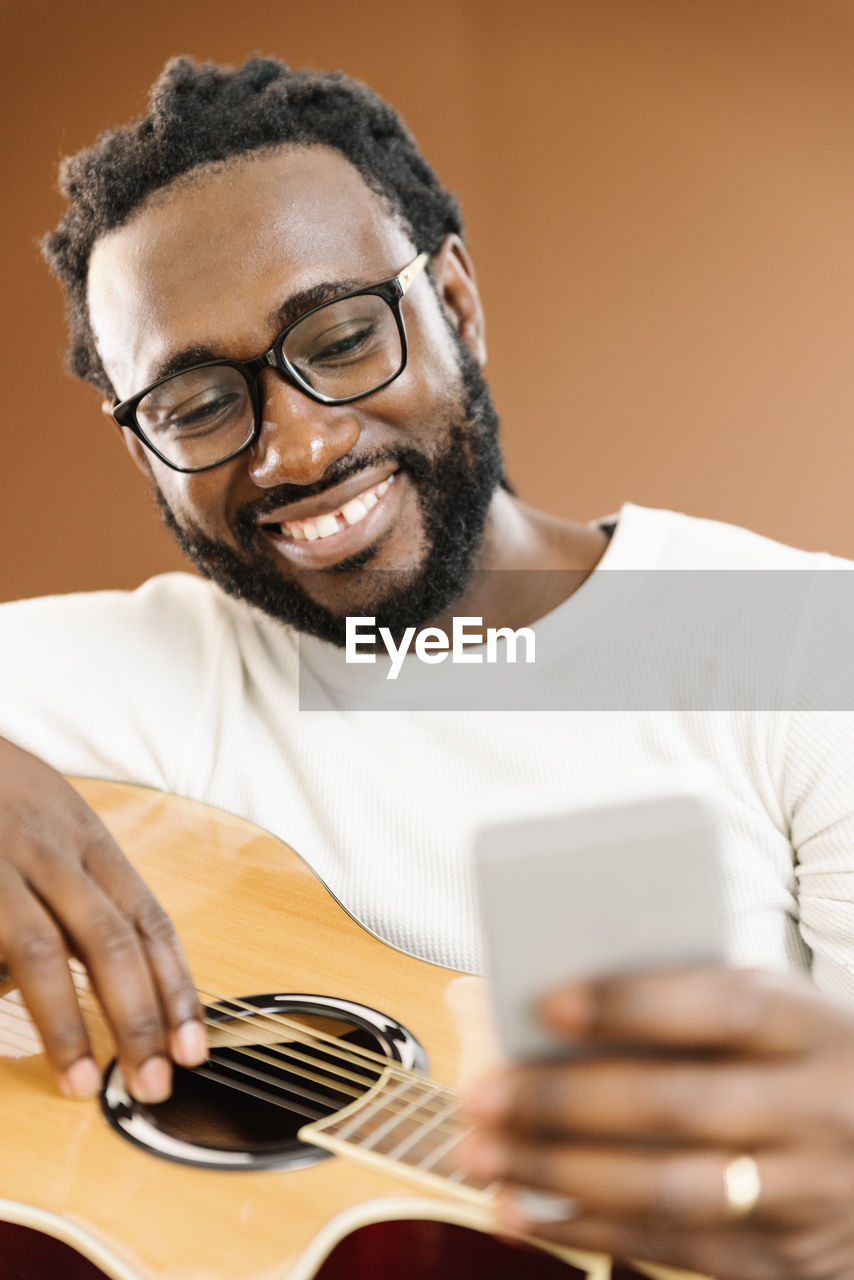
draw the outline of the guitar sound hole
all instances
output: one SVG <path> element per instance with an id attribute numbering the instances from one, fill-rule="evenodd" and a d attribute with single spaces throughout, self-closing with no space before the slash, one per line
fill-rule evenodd
<path id="1" fill-rule="evenodd" d="M 344 1069 L 361 1080 L 341 1079 L 340 1058 L 297 1042 L 274 1044 L 248 1044 L 240 1050 L 214 1049 L 209 1064 L 198 1071 L 175 1069 L 173 1095 L 167 1102 L 147 1108 L 159 1127 L 167 1134 L 220 1150 L 268 1152 L 296 1142 L 298 1129 L 305 1123 L 342 1109 L 374 1083 L 379 1073 L 347 1060 Z M 353 1026 L 350 1031 L 337 1035 L 342 1047 L 362 1048 L 374 1052 L 381 1051 L 376 1038 Z M 297 1059 L 298 1069 L 294 1071 L 293 1052 L 311 1063 Z M 305 1071 L 320 1078 L 306 1080 Z"/>
<path id="2" fill-rule="evenodd" d="M 115 1061 L 107 1069 L 100 1103 L 108 1120 L 124 1137 L 155 1154 L 187 1164 L 232 1169 L 297 1167 L 330 1157 L 328 1152 L 297 1139 L 301 1126 L 348 1106 L 374 1084 L 383 1070 L 376 1057 L 420 1070 L 428 1068 L 422 1048 L 403 1026 L 374 1009 L 331 997 L 277 994 L 245 997 L 206 1008 L 212 1048 L 208 1063 L 195 1071 L 175 1068 L 173 1096 L 165 1103 L 147 1107 L 129 1096 Z"/>

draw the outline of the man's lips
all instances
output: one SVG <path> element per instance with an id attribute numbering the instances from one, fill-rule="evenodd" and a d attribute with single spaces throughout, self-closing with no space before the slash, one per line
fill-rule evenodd
<path id="1" fill-rule="evenodd" d="M 356 473 L 343 482 L 313 497 L 288 504 L 258 518 L 258 524 L 269 531 L 280 530 L 294 534 L 298 537 L 300 532 L 314 525 L 316 537 L 328 536 L 332 531 L 327 523 L 328 533 L 316 529 L 317 523 L 329 517 L 338 517 L 344 515 L 344 524 L 355 523 L 355 517 L 365 514 L 352 509 L 345 511 L 352 503 L 361 502 L 369 509 L 382 494 L 376 494 L 377 487 L 394 478 L 396 471 L 394 464 L 386 463 L 379 466 L 364 469 Z M 313 540 L 312 533 L 308 533 L 309 540 Z"/>
<path id="2" fill-rule="evenodd" d="M 346 484 L 329 491 L 310 501 L 315 509 L 323 507 L 318 513 L 295 519 L 292 515 L 297 503 L 286 509 L 289 519 L 272 522 L 265 518 L 261 527 L 282 555 L 302 569 L 320 569 L 329 568 L 372 545 L 389 532 L 401 512 L 405 480 L 395 471 L 389 472 L 387 465 L 385 475 L 366 485 L 367 472 L 363 472 Z"/>
<path id="3" fill-rule="evenodd" d="M 279 527 L 283 535 L 297 541 L 307 541 L 312 542 L 330 537 L 360 522 L 385 494 L 395 477 L 394 473 L 380 482 L 365 489 L 333 511 L 328 511 L 314 518 L 296 519 L 281 522 Z"/>

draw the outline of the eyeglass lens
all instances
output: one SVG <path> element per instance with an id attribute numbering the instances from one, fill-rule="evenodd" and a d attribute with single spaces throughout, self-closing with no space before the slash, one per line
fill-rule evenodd
<path id="1" fill-rule="evenodd" d="M 391 305 L 379 295 L 365 294 L 333 301 L 306 316 L 286 334 L 281 352 L 304 387 L 337 401 L 368 393 L 394 377 L 402 367 L 403 353 L 399 330 Z M 253 403 L 243 372 L 226 364 L 182 372 L 157 385 L 138 404 L 135 417 L 143 434 L 162 455 L 180 467 L 191 469 L 215 464 L 236 452 L 251 439 L 254 427 Z"/>

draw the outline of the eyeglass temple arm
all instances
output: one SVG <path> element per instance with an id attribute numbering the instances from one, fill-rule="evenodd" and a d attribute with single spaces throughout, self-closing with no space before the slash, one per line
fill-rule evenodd
<path id="1" fill-rule="evenodd" d="M 406 267 L 400 272 L 397 278 L 399 282 L 401 290 L 401 296 L 405 295 L 408 290 L 415 279 L 426 266 L 429 262 L 430 256 L 427 252 L 422 252 Z"/>

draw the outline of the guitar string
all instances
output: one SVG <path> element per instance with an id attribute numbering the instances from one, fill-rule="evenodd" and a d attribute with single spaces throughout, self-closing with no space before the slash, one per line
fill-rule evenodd
<path id="1" fill-rule="evenodd" d="M 435 1092 L 438 1083 L 425 1072 L 398 1064 L 384 1054 L 355 1045 L 343 1050 L 339 1037 L 315 1029 L 310 1032 L 311 1040 L 304 1039 L 307 1029 L 305 1025 L 275 1011 L 260 1011 L 254 1004 L 236 997 L 226 997 L 199 987 L 196 993 L 206 1002 L 212 1002 L 233 1021 L 250 1023 L 255 1027 L 285 1029 L 295 1034 L 297 1041 L 305 1044 L 322 1043 L 328 1046 L 325 1052 L 355 1066 L 371 1063 L 381 1067 L 384 1073 L 406 1078 Z M 101 1013 L 83 973 L 75 970 L 72 976 L 78 976 L 83 985 L 75 984 L 78 1000 L 85 1000 L 90 1012 Z M 224 1021 L 204 1018 L 205 1024 L 219 1031 L 227 1027 Z M 441 1085 L 446 1095 L 459 1098 L 459 1092 Z"/>
<path id="2" fill-rule="evenodd" d="M 335 1135 L 338 1140 L 355 1150 L 368 1150 L 396 1165 L 403 1165 L 418 1171 L 428 1171 L 434 1173 L 452 1186 L 468 1185 L 476 1190 L 491 1190 L 498 1184 L 466 1175 L 456 1167 L 452 1175 L 442 1174 L 437 1168 L 464 1134 L 456 1129 L 447 1130 L 450 1136 L 418 1158 L 404 1158 L 410 1150 L 416 1152 L 425 1138 L 434 1136 L 441 1126 L 417 1121 L 417 1113 L 421 1106 L 420 1102 L 406 1104 L 398 1110 L 389 1107 L 387 1099 L 381 1099 L 379 1108 L 374 1100 L 372 1119 L 384 1121 L 379 1127 L 362 1138 L 346 1132 L 346 1128 L 358 1130 L 364 1119 L 359 1115 L 346 1117 L 345 1128 Z M 292 1102 L 287 1102 L 262 1090 L 231 1080 L 224 1080 L 211 1070 L 196 1067 L 195 1071 L 241 1093 L 259 1097 L 278 1108 L 301 1114 L 310 1120 L 327 1120 L 331 1114 L 312 1112 Z M 394 1132 L 399 1123 L 401 1114 L 416 1121 L 418 1128 L 402 1137 Z M 395 1144 L 390 1151 L 377 1146 L 378 1139 L 394 1136 Z M 391 1112 L 390 1120 L 382 1115 Z"/>
<path id="3" fill-rule="evenodd" d="M 426 1086 L 435 1088 L 437 1082 L 425 1072 L 398 1064 L 381 1053 L 355 1045 L 342 1050 L 340 1039 L 334 1035 L 314 1029 L 310 1033 L 314 1040 L 328 1044 L 330 1054 L 356 1065 L 370 1063 L 385 1068 L 391 1068 L 394 1074 L 403 1075 Z M 258 1026 L 256 1019 L 262 1019 L 261 1025 L 268 1024 L 277 1029 L 281 1027 L 293 1032 L 305 1034 L 307 1028 L 301 1023 L 275 1011 L 261 1012 L 251 1003 L 235 997 L 224 997 L 200 988 L 197 993 L 207 1001 L 212 1001 L 219 1005 L 233 1005 L 238 1009 L 238 1017 L 229 1009 L 224 1010 L 237 1021 L 243 1021 Z M 459 1092 L 443 1086 L 447 1092 L 459 1098 Z M 219 1028 L 224 1024 L 214 1020 L 210 1025 Z"/>
<path id="4" fill-rule="evenodd" d="M 274 1011 L 261 1011 L 253 1004 L 235 997 L 227 997 L 199 988 L 197 992 L 205 1001 L 213 1002 L 221 1008 L 213 1011 L 226 1013 L 230 1021 L 249 1024 L 256 1028 L 277 1030 L 281 1028 L 294 1033 L 297 1040 L 303 1044 L 322 1043 L 329 1047 L 324 1051 L 355 1066 L 373 1064 L 392 1074 L 400 1075 L 435 1090 L 438 1082 L 426 1073 L 414 1068 L 408 1068 L 381 1053 L 355 1045 L 342 1048 L 340 1039 L 332 1034 L 316 1030 L 309 1030 L 304 1024 Z M 78 999 L 84 1009 L 102 1017 L 102 1010 L 87 985 L 75 988 Z M 229 1029 L 226 1020 L 203 1018 L 204 1024 L 219 1032 Z M 459 1097 L 459 1092 L 442 1085 L 446 1093 Z M 311 1039 L 304 1039 L 307 1031 Z M 25 1011 L 24 1017 L 29 1018 Z"/>
<path id="5" fill-rule="evenodd" d="M 32 1051 L 34 1039 L 34 1032 L 31 1024 L 24 1026 L 24 1030 L 19 1031 L 12 1029 L 4 1018 L 4 1023 L 0 1030 L 0 1034 L 4 1039 L 9 1038 L 10 1047 L 15 1047 L 10 1041 L 14 1040 L 20 1041 L 20 1048 Z M 23 1017 L 20 1021 L 24 1022 Z"/>
<path id="6" fill-rule="evenodd" d="M 245 1095 L 254 1097 L 277 1108 L 286 1110 L 290 1113 L 299 1115 L 311 1122 L 325 1119 L 329 1112 L 311 1110 L 292 1099 L 286 1102 L 263 1088 L 229 1079 L 224 1079 L 213 1069 L 205 1064 L 193 1069 L 193 1073 L 214 1081 L 223 1087 Z"/>
<path id="7" fill-rule="evenodd" d="M 288 1064 L 288 1070 L 303 1078 L 332 1088 L 329 1077 L 348 1078 L 364 1086 L 359 1089 L 351 1089 L 345 1084 L 334 1084 L 335 1092 L 347 1094 L 355 1099 L 366 1093 L 372 1083 L 352 1072 L 344 1072 L 332 1064 L 320 1063 L 288 1045 L 275 1045 L 275 1058 L 254 1047 L 239 1043 L 240 1033 L 217 1020 L 204 1019 L 207 1025 L 218 1032 L 232 1035 L 238 1043 L 215 1047 L 227 1049 L 229 1053 L 255 1059 L 274 1068 L 279 1072 L 283 1071 L 282 1057 Z M 456 1107 L 456 1093 L 430 1077 L 410 1070 L 381 1055 L 372 1055 L 382 1069 L 382 1074 L 398 1078 L 409 1087 L 419 1086 L 428 1089 L 430 1096 L 421 1101 L 420 1110 L 447 1118 L 447 1105 L 437 1108 L 429 1105 L 437 1100 L 441 1102 L 443 1096 Z M 290 1032 L 303 1033 L 297 1036 L 297 1042 L 312 1048 L 317 1040 L 304 1038 L 306 1029 L 303 1025 L 284 1018 L 275 1018 L 276 1030 L 284 1023 Z M 327 1078 L 320 1076 L 297 1065 L 291 1066 L 292 1062 L 296 1064 L 307 1062 L 326 1069 Z M 246 1017 L 233 1019 L 257 1029 L 257 1019 Z M 98 1012 L 97 1007 L 87 1000 L 83 1005 L 91 1011 Z M 350 1055 L 340 1054 L 359 1065 L 359 1061 Z M 335 1039 L 321 1032 L 322 1039 Z M 324 1043 L 323 1052 L 330 1052 Z M 270 1080 L 275 1083 L 275 1078 L 271 1076 Z"/>
<path id="8" fill-rule="evenodd" d="M 426 1113 L 429 1118 L 419 1123 L 432 1134 L 444 1132 L 459 1141 L 467 1130 L 453 1123 L 459 1094 L 425 1074 L 405 1067 L 384 1056 L 367 1050 L 363 1053 L 382 1068 L 382 1075 L 396 1077 L 409 1088 L 416 1087 L 429 1090 L 429 1096 L 419 1101 L 417 1109 Z M 299 1066 L 299 1061 L 310 1061 L 327 1069 L 328 1075 L 340 1077 L 344 1074 L 364 1085 L 363 1089 L 356 1090 L 335 1082 L 334 1092 L 349 1094 L 354 1100 L 366 1093 L 372 1082 L 365 1082 L 350 1072 L 344 1073 L 328 1064 L 319 1064 L 287 1046 L 276 1046 L 276 1059 L 253 1047 L 236 1044 L 223 1047 L 231 1054 L 254 1059 L 272 1067 L 281 1073 L 283 1066 L 279 1058 L 286 1058 L 288 1072 L 331 1088 L 330 1081 Z M 305 1039 L 306 1027 L 281 1015 L 259 1015 L 254 1006 L 230 998 L 216 997 L 221 1003 L 244 1003 L 249 1013 L 233 1019 L 257 1028 L 257 1020 L 265 1018 L 279 1030 L 280 1026 L 297 1035 L 297 1042 L 311 1047 L 317 1041 L 330 1042 L 333 1048 L 341 1043 L 326 1033 L 312 1033 L 313 1038 Z M 220 1033 L 224 1032 L 238 1038 L 240 1034 L 218 1020 L 204 1019 L 206 1025 Z M 400 1106 L 385 1099 L 382 1108 L 394 1118 L 410 1106 L 404 1099 Z M 219 1082 L 240 1092 L 253 1093 L 253 1088 L 216 1076 Z M 80 1002 L 87 1011 L 101 1013 L 97 1005 L 88 994 L 80 992 L 88 997 Z M 280 1088 L 282 1083 L 274 1076 L 259 1072 L 259 1077 Z M 362 1066 L 359 1057 L 339 1050 L 337 1055 Z M 289 1108 L 289 1103 L 267 1096 L 266 1100 L 285 1109 Z M 307 1096 L 311 1092 L 292 1085 L 293 1092 Z M 447 1101 L 454 1107 L 454 1113 L 448 1114 Z M 443 1097 L 446 1101 L 445 1107 L 432 1105 L 438 1101 L 441 1105 Z M 324 1119 L 328 1117 L 313 1114 L 310 1119 Z M 323 1043 L 323 1052 L 329 1052 L 329 1047 Z M 238 1066 L 231 1061 L 231 1066 L 238 1070 Z"/>
<path id="9" fill-rule="evenodd" d="M 453 1114 L 449 1115 L 447 1105 L 443 1108 L 431 1105 L 440 1100 L 445 1087 L 438 1082 L 430 1081 L 430 1097 L 418 1097 L 416 1110 L 425 1113 L 425 1120 L 412 1115 L 411 1099 L 382 1097 L 382 1110 L 397 1123 L 403 1118 L 415 1119 L 426 1132 L 428 1124 L 430 1134 L 445 1134 L 460 1141 L 465 1131 L 453 1122 Z M 281 1072 L 284 1064 L 278 1059 L 284 1058 L 287 1070 L 298 1076 L 330 1087 L 330 1081 L 300 1067 L 299 1062 L 314 1061 L 287 1046 L 277 1047 L 275 1059 L 251 1046 L 236 1045 L 227 1047 L 229 1053 L 256 1060 Z M 336 1081 L 333 1090 L 350 1096 L 354 1101 L 366 1094 L 372 1082 L 361 1081 L 363 1088 L 355 1089 Z M 397 1072 L 384 1073 L 398 1077 L 398 1084 L 409 1090 L 422 1082 L 411 1079 L 404 1067 Z M 276 1080 L 259 1071 L 259 1078 Z M 220 1023 L 209 1024 L 222 1031 Z M 311 1041 L 302 1040 L 298 1042 L 311 1046 Z M 228 1032 L 238 1038 L 239 1032 Z M 449 1099 L 455 1109 L 457 1104 Z M 340 1076 L 340 1071 L 333 1074 Z M 352 1078 L 353 1073 L 346 1073 Z"/>
<path id="10" fill-rule="evenodd" d="M 460 1095 L 423 1072 L 407 1068 L 382 1054 L 356 1046 L 343 1050 L 340 1040 L 331 1034 L 313 1030 L 308 1033 L 312 1038 L 308 1040 L 304 1038 L 308 1029 L 303 1024 L 274 1011 L 259 1013 L 255 1005 L 237 998 L 228 998 L 200 989 L 198 994 L 221 1005 L 234 1005 L 242 1012 L 236 1017 L 233 1010 L 226 1010 L 235 1021 L 255 1026 L 271 1026 L 278 1030 L 283 1027 L 296 1036 L 298 1042 L 309 1045 L 322 1043 L 325 1052 L 358 1066 L 368 1063 L 380 1067 L 386 1076 L 391 1076 L 427 1090 L 430 1095 L 421 1102 L 421 1109 L 443 1118 L 447 1117 L 447 1105 L 441 1105 L 450 1101 L 456 1109 Z M 216 1021 L 209 1024 L 220 1030 L 226 1025 Z M 432 1104 L 437 1101 L 441 1104 L 437 1107 Z"/>
<path id="11" fill-rule="evenodd" d="M 358 1130 L 364 1124 L 364 1116 L 357 1112 L 355 1116 L 348 1116 L 343 1122 L 344 1128 L 335 1136 L 353 1146 L 376 1151 L 398 1164 L 405 1162 L 418 1169 L 432 1169 L 462 1138 L 463 1134 L 458 1128 L 449 1128 L 431 1119 L 428 1126 L 417 1117 L 424 1104 L 419 1098 L 407 1100 L 405 1095 L 400 1095 L 401 1083 L 398 1083 L 395 1101 L 400 1106 L 390 1107 L 388 1097 L 380 1097 L 369 1104 L 368 1111 L 373 1121 L 383 1121 L 364 1138 L 352 1138 L 346 1130 Z M 197 1068 L 200 1073 L 239 1091 L 259 1096 L 275 1105 L 296 1111 L 310 1119 L 323 1120 L 331 1118 L 330 1112 L 318 1113 L 272 1096 L 268 1092 L 230 1080 L 223 1080 L 215 1072 Z M 433 1138 L 443 1127 L 449 1135 L 439 1144 L 416 1160 L 405 1161 L 401 1158 L 407 1150 L 416 1149 L 426 1137 Z M 396 1131 L 402 1118 L 414 1120 L 417 1127 L 402 1138 Z M 390 1152 L 377 1147 L 378 1140 L 394 1135 L 395 1145 Z M 450 1180 L 454 1182 L 465 1181 L 456 1169 Z M 412 1087 L 409 1081 L 402 1081 L 404 1090 Z M 257 1072 L 259 1080 L 269 1079 L 261 1072 Z M 248 1067 L 249 1074 L 257 1074 Z M 329 1099 L 319 1099 L 327 1104 Z"/>
<path id="12" fill-rule="evenodd" d="M 384 1055 L 358 1046 L 351 1047 L 355 1052 L 342 1049 L 340 1040 L 331 1034 L 308 1029 L 301 1023 L 273 1011 L 259 1014 L 254 1005 L 236 998 L 225 998 L 200 989 L 199 994 L 221 1003 L 234 1004 L 246 1012 L 234 1020 L 256 1027 L 259 1017 L 277 1030 L 283 1027 L 296 1036 L 298 1042 L 307 1045 L 322 1044 L 324 1052 L 359 1066 L 365 1061 L 381 1068 L 384 1074 L 426 1090 L 430 1095 L 420 1103 L 420 1108 L 444 1120 L 447 1116 L 447 1102 L 458 1110 L 459 1093 L 440 1083 L 425 1073 L 398 1064 Z M 231 1030 L 221 1022 L 215 1021 L 208 1024 L 220 1030 Z M 345 1073 L 338 1069 L 337 1074 L 354 1078 L 352 1073 Z M 438 1108 L 430 1105 L 437 1101 L 441 1104 Z M 355 1096 L 361 1096 L 365 1089 L 360 1089 Z M 304 1039 L 307 1031 L 311 1039 Z M 360 1085 L 365 1082 L 355 1077 Z"/>
<path id="13" fill-rule="evenodd" d="M 407 1102 L 405 1097 L 394 1100 L 402 1105 L 395 1107 L 389 1105 L 389 1099 L 381 1098 L 370 1103 L 371 1119 L 380 1126 L 361 1138 L 351 1131 L 360 1129 L 364 1119 L 359 1115 L 346 1117 L 345 1130 L 335 1136 L 355 1150 L 369 1150 L 395 1164 L 436 1173 L 439 1162 L 463 1136 L 462 1131 L 429 1121 L 419 1121 L 416 1113 L 424 1107 L 421 1100 Z M 310 1121 L 330 1119 L 329 1113 L 313 1111 L 291 1099 L 286 1100 L 254 1085 L 223 1078 L 211 1069 L 201 1066 L 196 1072 L 242 1094 L 256 1097 L 290 1114 L 298 1113 Z M 458 1169 L 451 1175 L 437 1175 L 454 1187 L 466 1183 L 476 1189 L 486 1190 L 494 1184 L 485 1184 L 482 1179 L 469 1178 Z M 433 1138 L 444 1127 L 449 1135 L 444 1141 L 418 1158 L 403 1159 L 408 1151 L 417 1152 L 421 1143 L 427 1138 Z M 281 1072 L 281 1063 L 247 1047 L 228 1050 L 268 1062 Z M 414 1121 L 417 1127 L 402 1139 L 394 1130 L 399 1124 L 401 1115 Z M 395 1144 L 390 1152 L 377 1146 L 378 1138 L 394 1135 Z M 328 1104 L 328 1099 L 319 1098 L 311 1092 L 289 1084 L 289 1089 Z M 259 1071 L 256 1076 L 277 1086 L 281 1083 L 274 1077 Z M 97 1006 L 89 999 L 80 1001 L 86 1011 L 97 1011 Z M 297 1073 L 325 1084 L 327 1080 L 297 1069 Z M 397 1085 L 409 1090 L 413 1082 L 404 1076 Z M 337 1086 L 336 1091 L 360 1095 L 344 1086 Z M 433 1092 L 441 1092 L 444 1086 L 433 1080 Z M 209 1021 L 208 1025 L 223 1031 L 221 1023 Z M 248 1070 L 238 1065 L 237 1070 Z"/>
<path id="14" fill-rule="evenodd" d="M 417 1108 L 434 1118 L 421 1124 L 431 1123 L 434 1132 L 443 1128 L 454 1136 L 463 1134 L 456 1127 L 450 1130 L 445 1122 L 449 1118 L 448 1101 L 456 1109 L 454 1100 L 457 1094 L 425 1074 L 396 1064 L 384 1055 L 356 1046 L 343 1050 L 336 1036 L 312 1030 L 306 1040 L 306 1026 L 273 1011 L 260 1012 L 255 1005 L 234 997 L 228 998 L 200 990 L 199 995 L 216 1002 L 229 1017 L 228 1021 L 250 1023 L 254 1028 L 263 1027 L 285 1028 L 296 1037 L 296 1041 L 309 1047 L 321 1045 L 326 1054 L 362 1067 L 366 1061 L 379 1066 L 386 1077 L 392 1076 L 405 1082 L 407 1088 L 420 1087 L 428 1091 L 428 1096 L 419 1102 Z M 278 1061 L 251 1047 L 235 1045 L 227 1047 L 230 1053 L 253 1058 L 282 1072 L 281 1057 L 294 1063 L 309 1062 L 316 1067 L 316 1061 L 290 1047 L 277 1046 Z M 296 1065 L 288 1068 L 293 1074 L 329 1087 L 329 1080 Z M 364 1085 L 364 1080 L 355 1074 L 324 1063 L 328 1075 L 338 1075 Z M 76 974 L 84 984 L 78 987 L 78 997 L 84 997 L 90 1009 L 97 1012 L 83 974 Z M 211 1028 L 239 1038 L 239 1034 L 221 1020 L 204 1019 Z M 357 1099 L 366 1089 L 352 1090 L 341 1084 L 336 1090 Z M 386 1105 L 393 1115 L 405 1111 L 411 1115 L 411 1103 L 406 1103 L 396 1110 Z M 311 1091 L 302 1090 L 303 1096 L 309 1096 Z M 22 1009 L 23 1018 L 28 1018 L 26 1011 Z"/>
<path id="15" fill-rule="evenodd" d="M 281 1028 L 304 1035 L 308 1031 L 313 1040 L 329 1045 L 329 1053 L 355 1065 L 371 1064 L 387 1068 L 392 1061 L 384 1054 L 355 1044 L 343 1049 L 341 1040 L 333 1034 L 313 1028 L 309 1030 L 304 1023 L 275 1011 L 260 1011 L 249 1002 L 236 998 L 228 998 L 200 989 L 199 994 L 208 1002 L 214 1002 L 219 1006 L 234 1006 L 237 1012 L 230 1008 L 216 1008 L 213 1012 L 224 1012 L 236 1021 L 249 1023 L 254 1026 L 259 1025 L 277 1030 Z M 426 1084 L 435 1085 L 435 1081 L 427 1074 L 414 1068 L 404 1068 L 401 1063 L 398 1069 Z M 219 1028 L 225 1024 L 215 1019 L 209 1025 Z"/>
<path id="16" fill-rule="evenodd" d="M 449 1115 L 447 1101 L 455 1109 L 454 1092 L 423 1074 L 394 1066 L 385 1056 L 365 1051 L 382 1066 L 384 1074 L 398 1075 L 397 1094 L 425 1084 L 432 1093 L 427 1099 L 380 1096 L 368 1105 L 368 1114 L 376 1127 L 365 1136 L 355 1136 L 364 1123 L 363 1115 L 348 1116 L 338 1137 L 352 1147 L 371 1150 L 399 1164 L 431 1169 L 464 1137 L 465 1129 L 444 1122 L 454 1119 L 454 1112 Z M 311 1121 L 331 1119 L 334 1114 L 316 1112 L 300 1105 L 292 1098 L 286 1101 L 257 1086 L 223 1078 L 211 1068 L 197 1068 L 198 1073 L 240 1093 L 257 1097 L 280 1109 L 299 1114 Z M 276 1046 L 276 1059 L 250 1046 L 223 1046 L 232 1054 L 255 1059 L 282 1072 L 282 1057 L 288 1063 L 288 1072 L 329 1087 L 329 1080 L 289 1062 L 315 1061 L 296 1051 L 286 1052 L 284 1046 Z M 334 1037 L 322 1032 L 307 1040 L 302 1038 L 307 1030 L 304 1025 L 277 1014 L 259 1014 L 255 1006 L 242 1001 L 216 997 L 219 1003 L 242 1005 L 248 1012 L 241 1017 L 230 1020 L 247 1022 L 256 1030 L 259 1016 L 278 1028 L 283 1026 L 300 1034 L 297 1042 L 310 1046 L 320 1041 L 329 1041 L 334 1048 L 341 1044 Z M 426 1138 L 440 1135 L 443 1129 L 448 1135 L 441 1144 L 418 1159 L 402 1160 L 402 1154 L 417 1148 Z M 227 1065 L 281 1089 L 281 1080 L 255 1068 L 232 1062 Z M 287 1091 L 328 1105 L 328 1100 L 289 1082 Z M 83 1008 L 91 1012 L 100 1012 L 85 985 L 78 993 Z M 220 1020 L 204 1019 L 211 1028 L 239 1038 L 239 1033 Z M 421 1120 L 417 1112 L 431 1110 L 428 1104 L 444 1096 L 447 1103 L 442 1111 L 432 1108 L 432 1118 Z M 395 1132 L 404 1117 L 417 1126 L 402 1139 Z M 378 1140 L 394 1134 L 395 1144 L 390 1153 L 377 1147 Z M 358 1098 L 363 1091 L 336 1084 L 335 1091 Z M 484 1185 L 481 1180 L 469 1179 L 458 1170 L 451 1181 Z M 24 1006 L 9 1013 L 33 1026 Z M 342 1073 L 339 1068 L 337 1074 L 364 1082 L 350 1072 Z M 356 1055 L 341 1054 L 352 1061 Z"/>
<path id="17" fill-rule="evenodd" d="M 453 1114 L 434 1110 L 432 1116 L 423 1099 L 407 1100 L 405 1096 L 391 1099 L 383 1095 L 369 1104 L 370 1118 L 375 1127 L 363 1136 L 358 1133 L 364 1122 L 363 1115 L 348 1116 L 342 1123 L 350 1132 L 343 1131 L 335 1136 L 352 1148 L 372 1151 L 398 1165 L 438 1172 L 436 1166 L 469 1131 L 453 1124 Z M 312 1121 L 332 1119 L 335 1113 L 310 1111 L 291 1100 L 285 1100 L 255 1086 L 222 1077 L 210 1069 L 196 1068 L 199 1073 L 236 1092 L 257 1097 L 280 1109 L 300 1114 Z M 484 1191 L 493 1185 L 456 1169 L 452 1175 L 438 1175 L 453 1185 L 467 1185 Z M 227 1046 L 229 1052 L 268 1063 L 281 1073 L 282 1063 L 248 1046 Z M 394 1130 L 400 1126 L 401 1118 L 410 1120 L 415 1127 L 402 1139 Z M 397 1088 L 411 1089 L 415 1082 L 403 1067 Z M 329 1081 L 290 1065 L 287 1070 L 327 1085 Z M 440 1144 L 415 1158 L 424 1140 L 442 1138 Z M 378 1139 L 390 1136 L 394 1137 L 394 1145 L 389 1152 L 377 1146 Z M 257 1078 L 281 1088 L 280 1079 L 258 1071 Z M 445 1086 L 427 1077 L 434 1096 L 440 1098 Z M 362 1093 L 337 1084 L 334 1089 L 359 1097 Z M 291 1091 L 303 1093 L 303 1097 L 318 1096 L 289 1084 Z M 208 1025 L 220 1031 L 224 1029 L 220 1022 L 206 1020 Z M 427 1109 L 429 1119 L 419 1119 L 418 1112 Z M 236 1066 L 237 1070 L 247 1070 L 255 1075 L 253 1069 Z M 236 1068 L 230 1060 L 228 1066 Z"/>
<path id="18" fill-rule="evenodd" d="M 332 1057 L 338 1057 L 364 1070 L 389 1066 L 393 1066 L 393 1060 L 381 1055 L 378 1064 L 363 1061 L 355 1055 L 350 1055 L 346 1049 L 336 1052 L 323 1038 L 329 1033 L 322 1032 L 315 1035 L 314 1030 L 294 1020 L 292 1029 L 288 1027 L 288 1033 L 301 1032 L 295 1043 L 323 1047 L 323 1052 Z M 350 1080 L 363 1086 L 356 1090 L 357 1094 L 364 1092 L 365 1080 L 364 1076 L 332 1064 L 324 1064 L 329 1071 L 343 1080 Z M 282 1024 L 270 1023 L 266 1025 L 247 1015 L 243 1015 L 233 1020 L 244 1027 L 251 1027 L 262 1032 L 273 1027 L 278 1034 Z M 230 1036 L 239 1036 L 239 1032 L 221 1021 L 213 1019 L 205 1019 L 205 1025 L 216 1032 Z M 297 1061 L 310 1062 L 315 1061 L 293 1050 Z M 399 1064 L 398 1070 L 407 1071 L 404 1065 Z M 436 1081 L 426 1076 L 434 1086 Z"/>

